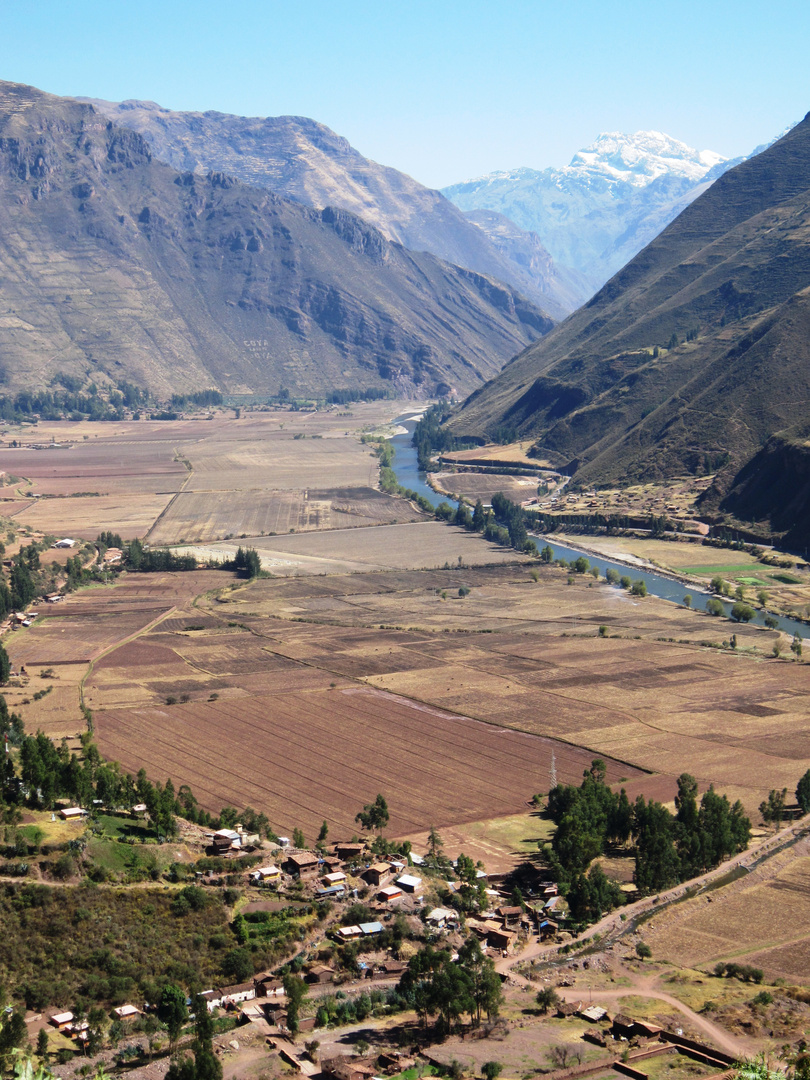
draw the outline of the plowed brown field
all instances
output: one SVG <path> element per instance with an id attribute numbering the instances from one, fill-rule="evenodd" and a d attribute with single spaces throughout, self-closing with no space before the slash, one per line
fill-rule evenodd
<path id="1" fill-rule="evenodd" d="M 523 810 L 534 791 L 547 788 L 553 749 L 560 781 L 579 781 L 592 756 L 587 751 L 458 716 L 371 689 L 359 687 L 310 693 L 247 697 L 206 703 L 98 712 L 96 730 L 101 752 L 132 771 L 144 765 L 152 778 L 189 784 L 202 805 L 213 811 L 227 804 L 262 808 L 278 830 L 286 832 L 299 825 L 311 840 L 324 818 L 335 834 L 355 831 L 354 814 L 382 791 L 391 809 L 390 835 L 408 834 L 424 828 L 506 815 Z M 636 776 L 640 771 L 609 760 L 607 777 Z"/>

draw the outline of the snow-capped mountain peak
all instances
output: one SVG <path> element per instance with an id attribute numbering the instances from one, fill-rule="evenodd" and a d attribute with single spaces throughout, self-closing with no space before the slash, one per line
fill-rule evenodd
<path id="1" fill-rule="evenodd" d="M 611 132 L 601 133 L 592 144 L 576 153 L 568 167 L 557 171 L 569 179 L 586 172 L 606 180 L 628 183 L 635 187 L 643 187 L 664 174 L 680 177 L 697 182 L 712 168 L 726 159 L 710 150 L 699 151 L 678 140 L 658 131 L 640 131 L 633 134 Z"/>

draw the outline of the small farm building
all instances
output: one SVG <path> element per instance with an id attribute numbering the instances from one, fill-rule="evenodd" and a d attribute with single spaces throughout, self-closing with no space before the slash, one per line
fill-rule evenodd
<path id="1" fill-rule="evenodd" d="M 396 879 L 396 884 L 400 886 L 405 892 L 414 893 L 421 887 L 422 879 L 411 875 L 402 875 Z"/>
<path id="2" fill-rule="evenodd" d="M 128 1019 L 136 1016 L 141 1015 L 141 1011 L 136 1007 L 130 1004 L 126 1004 L 113 1009 L 113 1014 L 119 1019 Z"/>
<path id="3" fill-rule="evenodd" d="M 301 875 L 313 873 L 318 870 L 320 863 L 318 856 L 310 852 L 301 852 L 294 854 L 290 854 L 285 861 L 284 866 L 289 873 Z"/>
<path id="4" fill-rule="evenodd" d="M 307 972 L 305 976 L 305 981 L 309 983 L 328 983 L 333 981 L 334 973 L 333 969 L 325 965 L 316 965 Z"/>
<path id="5" fill-rule="evenodd" d="M 387 886 L 381 889 L 378 894 L 378 899 L 383 902 L 387 902 L 400 897 L 403 895 L 402 890 L 399 886 L 393 885 L 391 886 Z"/>
<path id="6" fill-rule="evenodd" d="M 59 810 L 60 817 L 65 820 L 73 820 L 81 818 L 87 815 L 88 811 L 79 807 L 70 807 Z"/>
<path id="7" fill-rule="evenodd" d="M 390 876 L 391 870 L 389 863 L 377 863 L 368 867 L 363 876 L 372 885 L 379 886 Z"/>
<path id="8" fill-rule="evenodd" d="M 250 878 L 258 883 L 275 882 L 281 879 L 282 873 L 280 869 L 274 865 L 269 865 L 255 870 L 250 873 Z"/>

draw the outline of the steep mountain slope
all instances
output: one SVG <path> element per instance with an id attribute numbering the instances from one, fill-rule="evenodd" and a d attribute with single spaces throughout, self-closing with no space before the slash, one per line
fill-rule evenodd
<path id="1" fill-rule="evenodd" d="M 556 262 L 585 276 L 595 290 L 635 255 L 726 167 L 723 157 L 710 151 L 698 151 L 662 133 L 640 131 L 631 136 L 615 132 L 601 134 L 592 145 L 576 153 L 568 167 L 539 171 L 526 168 L 494 173 L 445 188 L 443 193 L 464 211 L 489 209 L 512 219 L 520 228 L 535 232 Z"/>
<path id="2" fill-rule="evenodd" d="M 226 392 L 276 391 L 283 386 L 300 393 L 373 385 L 431 393 L 470 389 L 496 373 L 506 358 L 551 327 L 549 318 L 498 282 L 387 241 L 377 230 L 342 209 L 310 209 L 218 174 L 181 174 L 154 159 L 142 137 L 103 118 L 90 106 L 15 84 L 0 83 L 0 354 L 5 382 L 11 388 L 41 384 L 58 372 L 133 380 L 162 392 L 215 386 Z"/>
<path id="3" fill-rule="evenodd" d="M 708 501 L 715 504 L 743 481 L 734 477 L 779 431 L 805 422 L 810 391 L 810 119 L 806 119 L 767 150 L 724 174 L 587 304 L 541 342 L 519 355 L 494 381 L 471 396 L 451 425 L 456 432 L 483 435 L 505 425 L 537 438 L 538 451 L 575 471 L 578 481 L 589 484 L 721 470 Z"/>
<path id="4" fill-rule="evenodd" d="M 521 257 L 521 230 L 515 229 L 512 245 L 519 257 L 498 248 L 438 191 L 426 188 L 407 175 L 362 157 L 347 141 L 323 125 L 307 118 L 290 116 L 250 118 L 214 112 L 175 112 L 148 101 L 111 102 L 88 99 L 102 113 L 121 125 L 140 132 L 156 157 L 181 171 L 204 174 L 213 169 L 320 210 L 329 205 L 351 211 L 376 227 L 387 237 L 414 251 L 427 251 L 444 260 L 502 280 L 518 290 L 556 318 L 564 317 L 593 291 L 573 274 L 560 283 L 549 258 L 536 265 L 529 254 L 538 241 L 533 237 L 522 237 L 527 254 Z"/>

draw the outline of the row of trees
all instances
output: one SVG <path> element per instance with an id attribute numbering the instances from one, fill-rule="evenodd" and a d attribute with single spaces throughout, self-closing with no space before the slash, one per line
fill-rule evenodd
<path id="1" fill-rule="evenodd" d="M 711 786 L 698 802 L 697 780 L 686 772 L 679 777 L 674 817 L 661 803 L 640 796 L 631 804 L 624 789 L 615 794 L 605 782 L 606 768 L 602 759 L 595 759 L 579 787 L 558 784 L 548 795 L 547 811 L 558 826 L 548 850 L 549 865 L 566 892 L 573 891 L 579 911 L 594 914 L 608 909 L 617 899 L 595 868 L 585 877 L 587 867 L 610 846 L 622 847 L 632 839 L 635 850 L 635 882 L 642 895 L 657 891 L 706 871 L 747 846 L 750 836 L 750 823 L 739 800 L 731 805 L 726 796 L 719 796 Z"/>
<path id="2" fill-rule="evenodd" d="M 787 787 L 780 790 L 772 789 L 767 799 L 760 804 L 759 811 L 765 822 L 779 822 L 784 818 L 787 802 Z M 796 801 L 803 814 L 810 813 L 810 768 L 800 779 L 797 785 L 795 793 Z"/>

